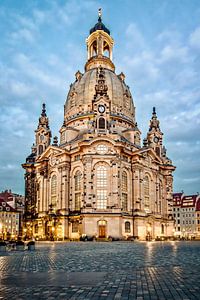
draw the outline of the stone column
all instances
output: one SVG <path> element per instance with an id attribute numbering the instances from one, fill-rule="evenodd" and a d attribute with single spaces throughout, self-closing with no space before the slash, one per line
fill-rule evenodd
<path id="1" fill-rule="evenodd" d="M 112 181 L 111 188 L 111 196 L 112 202 L 110 204 L 111 206 L 115 205 L 115 207 L 119 208 L 120 206 L 120 201 L 119 203 L 120 195 L 118 185 L 118 179 L 119 181 L 118 174 L 118 165 L 116 160 L 112 160 L 114 161 L 111 161 L 111 183 Z"/>
<path id="2" fill-rule="evenodd" d="M 42 210 L 43 212 L 47 210 L 46 206 L 47 196 L 47 180 L 44 176 L 44 193 L 43 206 Z"/>
<path id="3" fill-rule="evenodd" d="M 39 212 L 42 212 L 43 210 L 44 196 L 44 176 L 41 176 L 41 188 L 40 197 L 40 201 Z"/>
<path id="4" fill-rule="evenodd" d="M 133 173 L 133 203 L 134 209 L 139 209 L 140 211 L 141 207 L 140 190 L 140 174 L 139 169 L 133 167 L 132 171 Z"/>
<path id="5" fill-rule="evenodd" d="M 68 210 L 69 208 L 69 180 L 70 180 L 69 175 L 69 166 L 65 166 L 64 168 L 63 166 L 62 177 L 62 182 L 63 184 L 62 187 L 63 185 L 62 192 L 63 190 L 62 195 L 62 209 L 64 209 Z"/>
<path id="6" fill-rule="evenodd" d="M 62 209 L 62 181 L 63 183 L 62 178 L 62 167 L 58 167 L 58 204 L 57 209 Z"/>
<path id="7" fill-rule="evenodd" d="M 46 181 L 46 211 L 50 210 L 49 209 L 49 205 L 50 203 L 49 199 L 50 195 L 49 196 L 50 186 L 50 181 L 49 177 Z"/>
<path id="8" fill-rule="evenodd" d="M 93 192 L 92 185 L 93 187 L 92 169 L 92 157 L 90 156 L 85 156 L 83 159 L 83 189 L 84 197 L 83 197 L 86 207 L 92 207 L 93 205 Z"/>

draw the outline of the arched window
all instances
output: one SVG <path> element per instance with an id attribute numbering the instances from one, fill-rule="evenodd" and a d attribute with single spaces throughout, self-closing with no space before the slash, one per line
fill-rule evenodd
<path id="1" fill-rule="evenodd" d="M 128 185 L 127 174 L 124 170 L 122 173 L 122 210 L 123 210 L 127 211 L 128 209 L 128 193 L 127 195 L 128 189 Z"/>
<path id="2" fill-rule="evenodd" d="M 105 41 L 104 40 L 103 47 L 103 55 L 109 58 L 110 58 L 110 49 L 108 43 Z"/>
<path id="3" fill-rule="evenodd" d="M 107 182 L 108 178 L 107 173 L 107 169 L 106 167 L 101 165 L 102 166 L 98 166 L 96 172 L 96 180 L 97 198 L 97 208 L 100 209 L 106 209 L 107 207 Z"/>
<path id="4" fill-rule="evenodd" d="M 105 129 L 106 126 L 104 125 L 106 125 L 105 120 L 103 117 L 100 117 L 99 120 L 99 129 Z"/>
<path id="5" fill-rule="evenodd" d="M 57 198 L 57 179 L 56 175 L 53 175 L 51 179 L 51 202 L 52 206 L 56 206 Z"/>
<path id="6" fill-rule="evenodd" d="M 159 157 L 160 155 L 160 149 L 161 148 L 157 147 L 156 147 L 155 151 L 156 149 L 156 153 Z"/>
<path id="7" fill-rule="evenodd" d="M 131 225 L 129 221 L 126 221 L 125 224 L 125 232 L 128 233 L 131 231 Z"/>
<path id="8" fill-rule="evenodd" d="M 162 223 L 161 228 L 161 234 L 164 234 L 164 225 Z"/>
<path id="9" fill-rule="evenodd" d="M 40 156 L 43 152 L 43 145 L 39 145 L 39 154 Z"/>
<path id="10" fill-rule="evenodd" d="M 91 44 L 90 53 L 90 57 L 93 57 L 97 55 L 97 41 L 94 41 L 92 45 Z"/>
<path id="11" fill-rule="evenodd" d="M 75 210 L 80 210 L 81 206 L 81 179 L 82 175 L 80 171 L 81 170 L 77 170 L 74 177 L 74 183 L 75 199 Z"/>
<path id="12" fill-rule="evenodd" d="M 143 182 L 144 186 L 144 209 L 148 212 L 149 212 L 150 206 L 150 201 L 149 186 L 149 177 L 146 175 L 144 178 Z"/>

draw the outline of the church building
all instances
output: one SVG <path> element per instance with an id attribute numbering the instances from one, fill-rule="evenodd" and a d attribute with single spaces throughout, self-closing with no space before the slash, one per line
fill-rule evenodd
<path id="1" fill-rule="evenodd" d="M 76 71 L 75 80 L 70 86 L 64 107 L 64 119 L 60 129 L 60 138 L 54 137 L 51 144 L 51 132 L 45 104 L 43 104 L 41 114 L 35 134 L 35 143 L 32 148 L 32 153 L 27 157 L 26 162 L 22 165 L 25 170 L 25 213 L 24 217 L 25 231 L 27 236 L 45 240 L 52 239 L 78 239 L 82 236 L 95 237 L 101 239 L 110 237 L 124 239 L 134 237 L 143 240 L 159 237 L 169 237 L 173 235 L 174 223 L 172 216 L 173 196 L 172 198 L 173 180 L 172 173 L 175 169 L 171 161 L 166 155 L 166 149 L 163 145 L 163 136 L 154 106 L 148 132 L 145 139 L 141 142 L 141 133 L 137 125 L 133 99 L 129 88 L 125 82 L 125 75 L 121 73 L 117 75 L 112 58 L 114 41 L 109 30 L 102 22 L 101 10 L 99 12 L 98 22 L 90 31 L 86 40 L 87 48 L 87 59 L 84 72 Z"/>

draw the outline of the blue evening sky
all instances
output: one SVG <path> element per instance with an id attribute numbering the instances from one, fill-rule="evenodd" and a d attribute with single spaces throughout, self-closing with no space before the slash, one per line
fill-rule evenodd
<path id="1" fill-rule="evenodd" d="M 156 106 L 161 128 L 164 134 L 164 144 L 167 149 L 167 154 L 173 161 L 177 168 L 174 174 L 174 191 L 184 191 L 189 194 L 200 191 L 200 18 L 200 0 L 106 0 L 102 1 L 78 0 L 0 0 L 0 128 L 0 190 L 11 188 L 15 192 L 24 194 L 24 187 L 23 170 L 21 166 L 30 151 L 31 146 L 34 141 L 34 131 L 37 125 L 42 103 L 46 102 L 48 115 L 53 136 L 59 135 L 58 131 L 63 122 L 63 107 L 70 83 L 74 81 L 74 74 L 78 69 L 83 72 L 87 56 L 85 42 L 91 27 L 96 23 L 98 7 L 102 7 L 104 24 L 109 28 L 115 41 L 114 52 L 114 62 L 116 66 L 116 73 L 124 72 L 126 76 L 126 82 L 130 87 L 136 108 L 136 117 L 143 139 L 147 132 L 153 106 Z"/>

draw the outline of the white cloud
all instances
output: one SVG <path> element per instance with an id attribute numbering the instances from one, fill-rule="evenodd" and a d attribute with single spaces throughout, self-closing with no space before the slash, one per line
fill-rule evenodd
<path id="1" fill-rule="evenodd" d="M 12 92 L 15 96 L 24 97 L 29 95 L 33 90 L 33 88 L 29 85 L 31 84 L 25 84 L 24 82 L 15 80 L 16 81 L 12 80 L 10 82 L 10 88 Z"/>
<path id="2" fill-rule="evenodd" d="M 174 45 L 166 45 L 162 50 L 160 56 L 159 63 L 164 63 L 174 60 L 177 62 L 178 61 L 185 63 L 189 60 L 188 52 L 188 48 L 187 47 L 183 47 Z"/>
<path id="3" fill-rule="evenodd" d="M 136 24 L 132 23 L 130 23 L 127 28 L 125 34 L 126 34 L 127 40 L 126 42 L 133 47 L 133 48 L 138 49 L 141 47 L 144 47 L 145 43 L 142 33 L 139 30 Z"/>
<path id="4" fill-rule="evenodd" d="M 23 28 L 17 31 L 12 33 L 10 37 L 13 44 L 15 41 L 15 43 L 21 41 L 19 40 L 24 40 L 24 41 L 32 43 L 35 42 L 35 38 L 33 32 L 25 28 Z"/>
<path id="5" fill-rule="evenodd" d="M 200 27 L 196 28 L 190 35 L 189 40 L 190 45 L 195 48 L 200 49 Z"/>
<path id="6" fill-rule="evenodd" d="M 18 53 L 14 58 L 14 60 L 19 69 L 24 74 L 22 75 L 27 76 L 43 83 L 47 86 L 50 86 L 56 88 L 61 88 L 63 85 L 63 78 L 59 77 L 54 74 L 50 74 L 50 70 L 49 69 L 45 70 L 45 67 L 41 65 L 39 66 L 36 62 L 32 61 L 30 57 L 29 57 L 23 53 Z"/>

